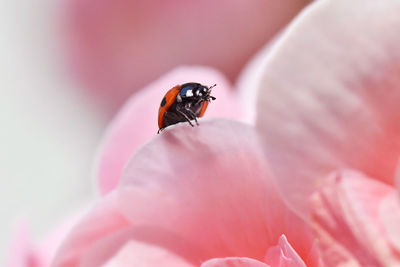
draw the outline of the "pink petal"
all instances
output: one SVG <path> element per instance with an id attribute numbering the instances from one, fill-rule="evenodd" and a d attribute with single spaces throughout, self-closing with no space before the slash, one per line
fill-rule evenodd
<path id="1" fill-rule="evenodd" d="M 256 260 L 248 258 L 244 258 L 232 257 L 233 258 L 213 259 L 209 260 L 202 264 L 201 267 L 268 267 L 270 266 L 266 264 Z"/>
<path id="2" fill-rule="evenodd" d="M 105 194 L 109 192 L 118 184 L 123 168 L 129 159 L 139 146 L 145 143 L 152 137 L 156 135 L 158 129 L 157 122 L 158 110 L 161 100 L 166 92 L 171 88 L 177 84 L 194 81 L 207 85 L 217 84 L 212 94 L 218 99 L 209 105 L 205 117 L 219 117 L 238 118 L 240 114 L 235 95 L 231 91 L 231 86 L 227 80 L 218 72 L 212 69 L 203 67 L 182 67 L 174 70 L 169 73 L 132 96 L 113 120 L 111 124 L 108 128 L 107 133 L 103 140 L 98 159 L 97 173 L 100 193 Z"/>
<path id="3" fill-rule="evenodd" d="M 194 265 L 188 263 L 184 260 L 175 255 L 166 249 L 148 244 L 135 241 L 130 241 L 122 247 L 119 251 L 117 255 L 110 259 L 103 267 L 125 267 L 129 266 L 142 267 L 156 266 L 171 267 L 194 267 Z"/>
<path id="4" fill-rule="evenodd" d="M 56 254 L 51 266 L 56 267 L 93 266 L 99 266 L 99 264 L 95 265 L 91 265 L 87 262 L 83 263 L 85 255 L 96 243 L 119 231 L 129 228 L 130 225 L 126 219 L 119 213 L 117 208 L 114 194 L 110 194 L 106 198 L 96 205 L 92 211 L 76 226 L 72 230 Z M 118 246 L 113 246 L 109 244 L 106 251 L 101 254 L 98 254 L 96 259 L 97 263 L 103 263 L 118 250 Z"/>
<path id="5" fill-rule="evenodd" d="M 318 238 L 318 243 L 324 262 L 328 266 L 393 266 L 400 264 L 400 251 L 395 249 L 387 238 L 385 228 L 380 219 L 381 208 L 386 198 L 394 193 L 393 188 L 382 183 L 368 178 L 357 172 L 349 171 L 343 171 L 329 177 L 324 183 L 319 191 L 313 195 L 311 204 L 312 210 L 312 222 L 315 233 Z M 400 210 L 393 210 L 392 212 L 400 213 Z"/>
<path id="6" fill-rule="evenodd" d="M 97 204 L 91 212 L 78 224 L 73 229 L 58 251 L 55 258 L 52 263 L 51 267 L 97 267 L 106 264 L 116 264 L 126 258 L 126 247 L 130 249 L 135 247 L 135 251 L 130 251 L 130 255 L 141 255 L 141 258 L 136 257 L 137 262 L 135 262 L 134 266 L 139 263 L 145 263 L 145 261 L 151 259 L 148 265 L 158 259 L 160 260 L 159 264 L 165 264 L 166 257 L 170 257 L 170 262 L 184 262 L 189 265 L 185 260 L 189 257 L 181 258 L 173 253 L 176 252 L 183 254 L 180 252 L 187 250 L 188 243 L 182 239 L 179 235 L 168 232 L 162 229 L 140 224 L 141 225 L 135 225 L 126 220 L 119 210 L 116 204 L 116 191 L 106 196 L 104 200 Z M 135 242 L 135 246 L 130 246 L 129 242 Z"/>
<path id="7" fill-rule="evenodd" d="M 130 94 L 161 75 L 180 64 L 201 64 L 215 67 L 221 70 L 232 80 L 234 79 L 249 57 L 278 31 L 304 6 L 310 1 L 307 0 L 296 1 L 284 0 L 266 1 L 260 0 L 249 3 L 238 1 L 234 2 L 227 0 L 216 3 L 210 0 L 195 2 L 189 2 L 177 0 L 167 2 L 148 2 L 144 1 L 110 0 L 90 1 L 74 0 L 66 2 L 66 13 L 69 42 L 68 47 L 74 72 L 94 89 L 97 96 L 115 107 Z"/>
<path id="8" fill-rule="evenodd" d="M 236 267 L 234 266 L 242 267 L 240 266 L 247 267 L 245 266 L 253 267 L 264 267 L 268 266 L 277 267 L 304 267 L 306 266 L 303 261 L 296 252 L 291 246 L 283 234 L 279 239 L 278 245 L 269 248 L 268 251 L 267 256 L 265 261 L 267 264 L 261 262 L 253 259 L 247 258 L 236 258 L 214 259 L 210 260 L 202 264 L 202 267 Z"/>
<path id="9" fill-rule="evenodd" d="M 262 56 L 266 57 L 262 77 L 258 82 L 259 87 L 257 125 L 262 132 L 267 154 L 284 195 L 294 207 L 306 212 L 307 199 L 323 177 L 336 168 L 345 166 L 361 170 L 368 175 L 390 184 L 394 183 L 393 175 L 400 151 L 400 127 L 398 122 L 400 118 L 400 37 L 397 33 L 400 26 L 400 2 L 396 0 L 382 2 L 357 0 L 353 1 L 316 1 L 295 20 L 274 46 L 271 52 Z"/>
<path id="10" fill-rule="evenodd" d="M 63 220 L 50 231 L 46 235 L 39 243 L 37 246 L 38 254 L 40 254 L 41 262 L 42 266 L 49 266 L 55 256 L 55 255 L 61 244 L 68 235 L 71 230 L 81 218 L 83 213 L 84 212 L 80 211 Z"/>
<path id="11" fill-rule="evenodd" d="M 105 197 L 86 218 L 75 227 L 58 252 L 52 267 L 95 267 L 107 264 L 116 264 L 126 258 L 127 250 L 136 249 L 130 253 L 143 255 L 137 260 L 143 263 L 154 255 L 154 259 L 161 259 L 164 252 L 171 257 L 171 265 L 174 259 L 197 266 L 208 259 L 216 257 L 241 256 L 251 257 L 257 260 L 263 260 L 267 249 L 276 243 L 281 234 L 285 233 L 291 241 L 298 254 L 305 258 L 309 257 L 312 242 L 307 227 L 302 220 L 287 210 L 269 177 L 257 135 L 253 128 L 242 123 L 224 120 L 209 120 L 194 128 L 187 125 L 176 125 L 169 128 L 140 148 L 125 169 L 122 181 L 117 189 Z M 132 246 L 128 245 L 131 241 L 136 243 Z"/>
<path id="12" fill-rule="evenodd" d="M 396 179 L 397 191 L 399 195 L 400 198 L 400 160 L 397 165 L 397 167 L 395 175 Z"/>
<path id="13" fill-rule="evenodd" d="M 311 243 L 304 223 L 288 211 L 285 207 L 271 182 L 257 135 L 253 128 L 240 123 L 226 120 L 210 120 L 194 128 L 186 125 L 171 127 L 139 149 L 125 169 L 119 191 L 119 207 L 134 225 L 143 225 L 171 233 L 177 236 L 160 241 L 164 247 L 172 247 L 178 240 L 184 244 L 179 253 L 194 263 L 215 257 L 242 256 L 263 260 L 268 248 L 276 243 L 280 235 L 287 231 L 294 236 L 296 251 L 299 246 L 299 255 L 304 255 L 310 251 Z M 291 229 L 297 229 L 294 235 Z"/>
<path id="14" fill-rule="evenodd" d="M 5 266 L 8 267 L 35 267 L 44 266 L 41 263 L 40 257 L 37 252 L 34 246 L 29 233 L 28 227 L 26 222 L 21 222 L 16 228 L 15 234 L 14 234 L 12 242 L 9 249 Z"/>
<path id="15" fill-rule="evenodd" d="M 385 234 L 386 237 L 393 247 L 400 253 L 400 202 L 397 193 L 392 193 L 383 200 L 380 208 L 379 215 L 384 228 Z"/>
<path id="16" fill-rule="evenodd" d="M 268 55 L 271 50 L 276 42 L 279 38 L 281 34 L 279 34 L 256 54 L 248 63 L 238 78 L 236 85 L 236 89 L 239 96 L 240 105 L 242 110 L 243 116 L 246 120 L 248 122 L 254 125 L 256 120 L 257 110 L 256 108 L 257 106 L 259 86 L 260 81 L 264 72 L 263 66 L 265 65 L 268 59 Z"/>
<path id="17" fill-rule="evenodd" d="M 274 267 L 306 267 L 303 261 L 289 243 L 284 235 L 282 235 L 279 240 L 278 245 L 270 248 L 268 250 L 265 262 Z"/>

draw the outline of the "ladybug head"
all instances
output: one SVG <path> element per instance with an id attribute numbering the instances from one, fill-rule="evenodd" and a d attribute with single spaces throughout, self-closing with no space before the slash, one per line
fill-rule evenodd
<path id="1" fill-rule="evenodd" d="M 211 89 L 217 85 L 215 84 L 209 87 L 199 84 L 200 85 L 195 92 L 195 95 L 200 99 L 204 101 L 209 101 L 217 99 L 209 94 L 211 94 Z"/>
<path id="2" fill-rule="evenodd" d="M 198 102 L 215 100 L 216 98 L 210 95 L 211 91 L 212 88 L 216 86 L 216 83 L 212 86 L 208 87 L 198 83 L 187 83 L 182 85 L 180 90 L 179 97 L 182 99 L 187 99 L 187 101 L 193 101 Z"/>

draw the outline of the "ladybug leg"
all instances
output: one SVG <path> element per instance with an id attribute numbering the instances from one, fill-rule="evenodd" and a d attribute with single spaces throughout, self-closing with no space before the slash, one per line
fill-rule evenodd
<path id="1" fill-rule="evenodd" d="M 177 112 L 181 114 L 183 116 L 184 116 L 188 123 L 189 123 L 193 128 L 194 126 L 190 120 L 190 118 L 186 115 L 188 114 L 186 114 L 180 110 L 178 109 L 177 108 Z"/>
<path id="2" fill-rule="evenodd" d="M 191 115 L 192 119 L 194 119 L 196 123 L 197 126 L 199 126 L 199 124 L 196 117 L 195 113 L 188 107 L 186 106 L 185 108 L 187 112 Z"/>
<path id="3" fill-rule="evenodd" d="M 197 126 L 199 126 L 199 124 L 195 115 L 193 117 Z M 194 113 L 193 112 L 193 114 L 194 114 Z"/>

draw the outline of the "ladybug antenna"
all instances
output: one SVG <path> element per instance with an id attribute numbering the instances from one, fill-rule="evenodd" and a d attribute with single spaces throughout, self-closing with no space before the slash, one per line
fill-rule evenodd
<path id="1" fill-rule="evenodd" d="M 211 86 L 207 89 L 211 89 L 217 85 L 215 84 Z"/>

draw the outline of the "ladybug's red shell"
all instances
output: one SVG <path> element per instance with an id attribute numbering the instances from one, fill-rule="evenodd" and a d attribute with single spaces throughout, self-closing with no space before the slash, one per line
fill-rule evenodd
<path id="1" fill-rule="evenodd" d="M 193 126 L 190 120 L 194 120 L 198 125 L 197 119 L 195 119 L 203 116 L 208 106 L 209 101 L 213 100 L 216 98 L 210 95 L 212 86 L 210 87 L 205 86 L 198 83 L 186 83 L 184 84 L 175 86 L 166 93 L 161 102 L 158 115 L 158 125 L 160 130 L 164 129 L 164 128 L 177 123 L 186 121 Z"/>
<path id="2" fill-rule="evenodd" d="M 158 119 L 158 124 L 160 130 L 166 126 L 163 127 L 163 118 L 166 111 L 173 105 L 180 90 L 181 86 L 182 85 L 177 85 L 168 91 L 163 98 L 159 108 Z"/>

